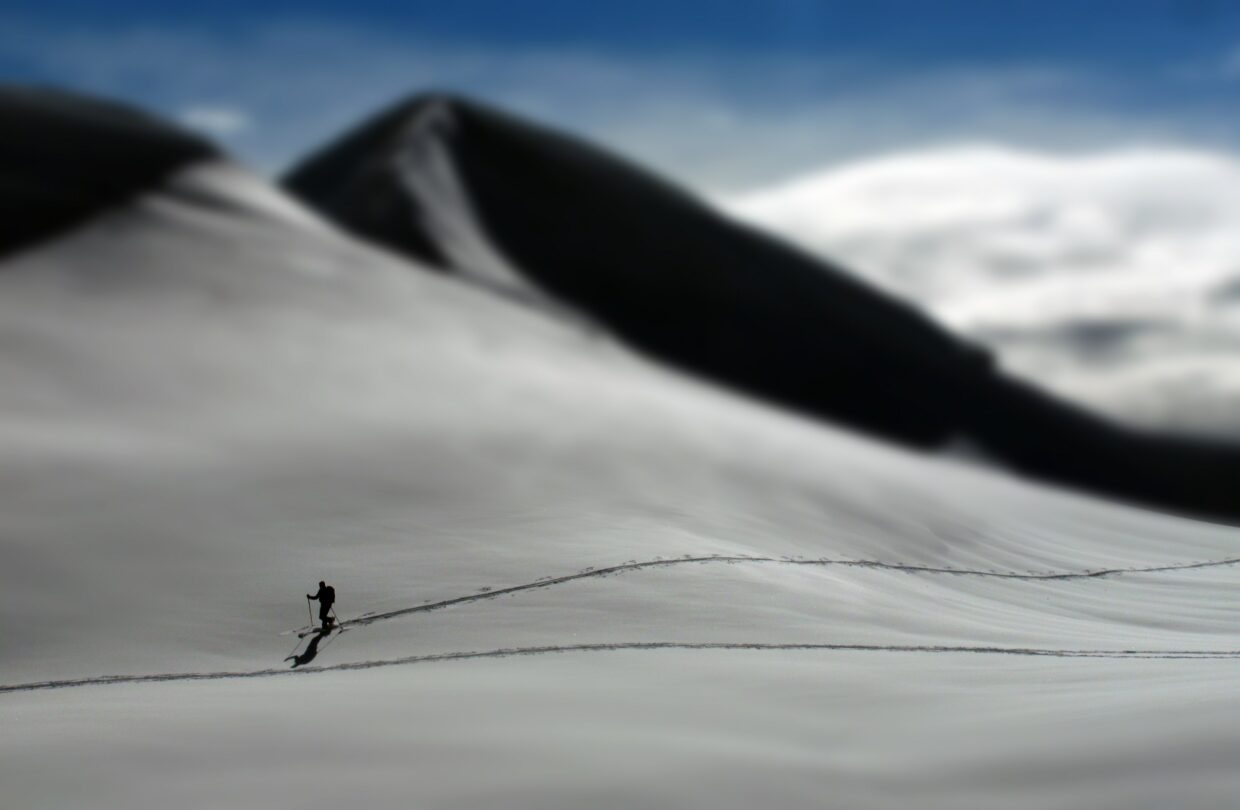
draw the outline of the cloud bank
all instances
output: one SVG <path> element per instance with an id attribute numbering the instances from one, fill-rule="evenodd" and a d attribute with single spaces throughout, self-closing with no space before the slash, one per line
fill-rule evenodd
<path id="1" fill-rule="evenodd" d="M 1135 422 L 1240 436 L 1240 296 L 1240 161 L 1229 155 L 1196 150 L 1118 150 L 1070 158 L 988 145 L 901 153 L 815 173 L 772 188 L 727 199 L 723 205 L 736 216 L 777 231 L 811 251 L 843 263 L 888 290 L 921 303 L 947 324 L 995 348 L 1004 364 L 1074 397 Z"/>

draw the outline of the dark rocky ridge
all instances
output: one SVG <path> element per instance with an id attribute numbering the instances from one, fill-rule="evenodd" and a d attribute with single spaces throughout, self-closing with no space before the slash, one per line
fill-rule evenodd
<path id="1" fill-rule="evenodd" d="M 1116 425 L 993 371 L 987 353 L 949 334 L 911 307 L 782 242 L 728 219 L 662 180 L 579 140 L 460 98 L 432 94 L 398 104 L 309 158 L 284 178 L 286 188 L 346 228 L 450 272 L 471 274 L 434 223 L 462 217 L 442 195 L 426 192 L 447 174 L 462 196 L 475 237 L 516 271 L 512 283 L 528 286 L 578 310 L 654 358 L 757 396 L 912 446 L 928 449 L 964 436 L 1004 463 L 1034 477 L 1176 511 L 1240 520 L 1240 449 L 1139 431 Z"/>
<path id="2" fill-rule="evenodd" d="M 885 435 L 923 446 L 933 446 L 955 433 L 953 394 L 989 373 L 989 356 L 943 331 L 918 312 L 779 242 L 723 218 L 678 189 L 577 141 L 465 101 L 435 96 L 398 106 L 293 171 L 285 183 L 298 196 L 358 234 L 382 242 L 450 272 L 472 269 L 453 265 L 433 230 L 422 226 L 441 199 L 418 194 L 407 181 L 410 173 L 434 171 L 423 156 L 446 153 L 488 241 L 515 266 L 524 282 L 580 310 L 646 352 L 688 370 Z"/>
<path id="3" fill-rule="evenodd" d="M 206 141 L 128 107 L 54 90 L 0 86 L 0 237 L 0 256 L 51 236 L 154 185 L 182 165 L 217 154 L 215 148 Z"/>

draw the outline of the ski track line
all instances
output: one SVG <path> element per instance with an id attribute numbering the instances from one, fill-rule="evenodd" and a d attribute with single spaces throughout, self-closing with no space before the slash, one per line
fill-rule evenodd
<path id="1" fill-rule="evenodd" d="M 1055 581 L 1096 579 L 1121 574 L 1151 573 L 1228 566 L 1240 563 L 1240 558 L 1235 558 L 1132 568 L 1109 568 L 1063 572 L 1028 572 L 949 568 L 863 560 L 831 559 L 807 559 L 747 556 L 687 556 L 685 557 L 632 562 L 597 569 L 589 568 L 576 573 L 554 577 L 545 577 L 530 583 L 495 589 L 440 601 L 341 621 L 338 625 L 343 628 L 368 625 L 372 623 L 417 613 L 434 611 L 452 606 L 482 601 L 525 591 L 542 589 L 578 580 L 601 577 L 638 570 L 688 564 L 724 563 L 729 564 L 755 563 L 812 566 L 836 566 L 898 571 L 917 574 L 942 574 L 1033 581 Z"/>
<path id="2" fill-rule="evenodd" d="M 431 654 L 294 669 L 276 669 L 140 675 L 117 675 L 0 685 L 0 694 L 108 685 L 258 678 L 362 670 L 450 661 L 527 657 L 551 654 L 675 650 L 814 651 L 880 653 L 1007 655 L 1012 656 L 1058 658 L 1205 660 L 1240 659 L 1240 650 L 1106 650 L 934 645 L 879 645 L 831 643 L 657 642 L 607 643 L 503 648 L 486 651 L 471 651 Z"/>

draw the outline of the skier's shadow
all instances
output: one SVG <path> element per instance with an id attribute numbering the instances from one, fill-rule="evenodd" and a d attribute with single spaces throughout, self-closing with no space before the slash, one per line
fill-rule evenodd
<path id="1" fill-rule="evenodd" d="M 319 629 L 313 632 L 313 636 L 303 653 L 290 655 L 285 661 L 293 660 L 292 668 L 297 668 L 310 662 L 317 656 L 319 646 L 322 640 L 330 634 L 330 630 Z"/>

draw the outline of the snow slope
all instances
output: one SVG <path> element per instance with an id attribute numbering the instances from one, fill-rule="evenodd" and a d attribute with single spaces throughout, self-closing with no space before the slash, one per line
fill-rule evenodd
<path id="1" fill-rule="evenodd" d="M 6 807 L 532 807 L 633 806 L 1220 807 L 1240 792 L 1234 625 L 1240 602 L 1240 531 L 1131 509 L 1014 480 L 997 472 L 915 455 L 754 404 L 648 364 L 598 334 L 353 241 L 240 169 L 216 162 L 185 170 L 166 186 L 0 266 L 0 616 L 0 782 Z M 320 642 L 316 658 L 288 675 L 289 630 L 306 622 L 302 595 L 323 577 L 336 586 L 348 631 Z M 487 592 L 629 562 L 636 566 L 488 596 Z M 430 660 L 426 657 L 498 650 L 518 653 Z M 408 609 L 473 596 L 433 611 Z"/>
<path id="2" fill-rule="evenodd" d="M 921 302 L 945 324 L 994 349 L 1002 364 L 1073 398 L 1136 423 L 1240 437 L 1240 379 L 1234 357 L 1240 348 L 1240 236 L 1240 163 L 1231 155 L 1192 150 L 1138 149 L 1077 156 L 1055 156 L 992 146 L 965 146 L 887 156 L 826 170 L 723 202 L 734 215 L 785 235 L 814 252 L 846 264 L 889 291 Z"/>

